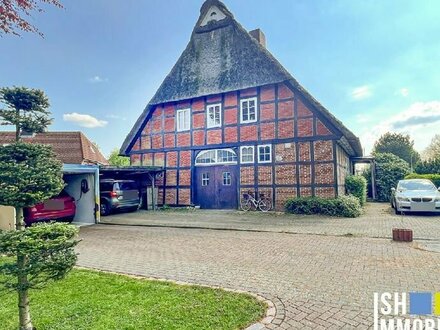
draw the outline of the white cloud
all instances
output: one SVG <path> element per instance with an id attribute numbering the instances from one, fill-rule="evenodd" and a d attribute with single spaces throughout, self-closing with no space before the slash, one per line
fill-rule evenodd
<path id="1" fill-rule="evenodd" d="M 351 95 L 352 99 L 356 100 L 360 100 L 368 98 L 372 96 L 372 91 L 370 86 L 365 85 L 353 89 L 353 90 L 351 93 Z"/>
<path id="2" fill-rule="evenodd" d="M 76 124 L 82 127 L 89 128 L 105 127 L 108 123 L 107 121 L 101 120 L 98 119 L 90 115 L 86 114 L 81 114 L 77 113 L 73 112 L 75 113 L 64 114 L 63 116 L 63 120 L 67 122 L 71 122 Z"/>
<path id="3" fill-rule="evenodd" d="M 107 78 L 103 78 L 98 75 L 95 76 L 90 78 L 89 77 L 89 82 L 94 83 L 99 83 L 108 82 L 108 79 Z"/>
<path id="4" fill-rule="evenodd" d="M 401 96 L 405 97 L 409 96 L 409 89 L 407 88 L 401 88 L 399 92 Z"/>
<path id="5" fill-rule="evenodd" d="M 387 119 L 365 131 L 361 136 L 362 143 L 367 153 L 371 152 L 374 143 L 379 137 L 387 132 L 397 132 L 407 134 L 409 134 L 415 142 L 415 146 L 418 151 L 422 151 L 428 145 L 435 134 L 438 134 L 440 122 L 440 101 L 432 101 L 430 102 L 418 102 L 414 103 L 407 109 Z"/>
<path id="6" fill-rule="evenodd" d="M 373 118 L 370 115 L 366 114 L 360 114 L 356 115 L 356 122 L 360 124 L 362 124 L 366 123 L 371 122 Z"/>
<path id="7" fill-rule="evenodd" d="M 107 115 L 106 114 L 106 118 L 119 120 L 123 120 L 123 121 L 127 120 L 127 118 L 122 116 L 111 114 Z"/>

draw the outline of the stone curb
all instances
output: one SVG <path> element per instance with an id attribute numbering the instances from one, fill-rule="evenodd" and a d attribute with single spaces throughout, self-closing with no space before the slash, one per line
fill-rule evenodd
<path id="1" fill-rule="evenodd" d="M 117 272 L 104 270 L 97 268 L 79 266 L 75 266 L 76 269 L 89 270 L 118 275 L 124 275 L 131 278 L 164 282 L 187 286 L 196 286 L 214 289 L 219 289 L 224 291 L 249 295 L 266 304 L 267 307 L 265 317 L 259 321 L 245 328 L 244 330 L 258 330 L 263 329 L 267 326 L 272 324 L 275 325 L 280 325 L 284 321 L 285 315 L 284 305 L 279 298 L 275 297 L 275 303 L 269 298 L 257 293 L 241 290 L 208 285 L 162 278 L 148 277 L 130 273 Z"/>
<path id="2" fill-rule="evenodd" d="M 393 236 L 380 236 L 357 234 L 351 235 L 347 233 L 343 234 L 322 233 L 302 232 L 279 230 L 252 229 L 240 228 L 211 227 L 203 226 L 186 226 L 172 225 L 150 224 L 131 224 L 111 223 L 107 223 L 101 222 L 94 225 L 113 226 L 140 227 L 159 228 L 185 229 L 192 230 L 203 230 L 224 231 L 243 232 L 266 233 L 286 234 L 291 235 L 300 235 L 317 236 L 334 237 L 355 238 L 359 238 L 382 239 L 391 240 Z M 414 237 L 414 240 L 430 240 L 432 239 L 426 238 Z"/>

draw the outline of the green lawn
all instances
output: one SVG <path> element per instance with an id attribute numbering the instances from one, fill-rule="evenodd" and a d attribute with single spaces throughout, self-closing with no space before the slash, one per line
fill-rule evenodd
<path id="1" fill-rule="evenodd" d="M 65 280 L 55 283 L 40 291 L 33 291 L 31 295 L 31 309 L 34 325 L 38 330 L 51 329 L 75 330 L 86 329 L 99 330 L 120 329 L 241 329 L 257 321 L 264 315 L 265 305 L 249 295 L 233 293 L 214 289 L 190 286 L 181 286 L 165 282 L 135 279 L 123 276 L 84 270 L 73 270 Z M 4 296 L 0 290 L 0 329 L 17 329 L 17 304 L 15 292 Z"/>

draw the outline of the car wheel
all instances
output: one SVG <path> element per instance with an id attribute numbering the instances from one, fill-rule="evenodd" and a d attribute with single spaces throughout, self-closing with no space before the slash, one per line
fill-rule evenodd
<path id="1" fill-rule="evenodd" d="M 110 209 L 108 205 L 106 205 L 108 204 L 104 202 L 100 204 L 100 212 L 102 216 L 106 216 L 110 214 Z"/>
<path id="2" fill-rule="evenodd" d="M 74 219 L 74 217 L 69 217 L 65 218 L 59 221 L 70 223 L 72 223 Z"/>
<path id="3" fill-rule="evenodd" d="M 396 203 L 394 208 L 395 212 L 396 215 L 401 215 L 402 213 L 402 212 L 398 210 L 397 204 Z"/>

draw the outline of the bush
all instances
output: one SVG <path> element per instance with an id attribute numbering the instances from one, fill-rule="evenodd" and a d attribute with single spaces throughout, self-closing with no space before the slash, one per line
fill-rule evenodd
<path id="1" fill-rule="evenodd" d="M 343 196 L 333 199 L 327 199 L 316 197 L 303 197 L 290 199 L 286 202 L 285 206 L 287 213 L 300 214 L 308 214 L 306 215 L 319 214 L 340 217 L 356 218 L 360 216 L 363 211 L 358 198 L 350 195 L 348 196 Z"/>
<path id="2" fill-rule="evenodd" d="M 440 158 L 436 158 L 438 159 L 434 159 L 426 161 L 422 161 L 417 164 L 415 168 L 415 172 L 419 174 L 440 174 Z"/>
<path id="3" fill-rule="evenodd" d="M 364 206 L 366 202 L 367 194 L 367 181 L 363 176 L 355 175 L 351 175 L 346 177 L 345 181 L 345 185 L 347 193 L 354 196 L 358 198 L 361 205 L 362 206 Z"/>
<path id="4" fill-rule="evenodd" d="M 376 179 L 377 199 L 380 201 L 390 201 L 391 188 L 396 187 L 398 181 L 402 179 L 411 172 L 410 171 L 408 163 L 402 159 L 392 154 L 385 153 L 381 154 L 375 154 L 376 172 Z"/>
<path id="5" fill-rule="evenodd" d="M 430 180 L 438 187 L 440 187 L 440 174 L 418 174 L 415 173 L 408 175 L 404 178 L 407 179 L 426 179 Z"/>

